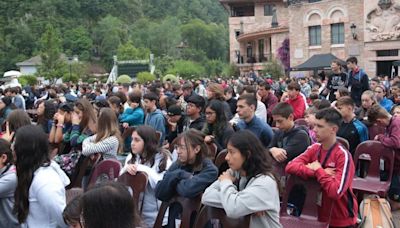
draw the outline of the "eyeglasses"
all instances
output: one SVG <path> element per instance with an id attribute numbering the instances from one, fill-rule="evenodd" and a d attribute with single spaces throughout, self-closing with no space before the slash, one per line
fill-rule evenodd
<path id="1" fill-rule="evenodd" d="M 215 112 L 205 112 L 206 117 L 207 116 L 210 116 L 215 114 Z"/>
<path id="2" fill-rule="evenodd" d="M 187 149 L 186 145 L 184 145 L 176 144 L 175 146 L 174 144 L 174 149 L 176 150 L 180 149 L 178 150 L 187 150 Z"/>

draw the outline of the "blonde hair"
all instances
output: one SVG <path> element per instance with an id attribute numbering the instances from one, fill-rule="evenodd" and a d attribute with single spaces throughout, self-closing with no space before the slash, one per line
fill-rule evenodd
<path id="1" fill-rule="evenodd" d="M 118 121 L 117 117 L 114 111 L 110 108 L 104 108 L 102 109 L 101 109 L 99 117 L 97 123 L 97 131 L 96 135 L 95 142 L 98 142 L 103 140 L 111 136 L 115 136 L 118 138 L 119 142 L 119 146 L 118 151 L 121 152 L 122 150 L 122 140 L 119 128 Z"/>

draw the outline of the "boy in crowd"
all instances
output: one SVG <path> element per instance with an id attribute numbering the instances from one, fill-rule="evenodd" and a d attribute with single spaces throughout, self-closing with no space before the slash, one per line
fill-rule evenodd
<path id="1" fill-rule="evenodd" d="M 183 131 L 185 131 L 191 128 L 193 128 L 200 131 L 204 128 L 205 120 L 202 114 L 205 105 L 205 101 L 204 98 L 196 94 L 192 94 L 187 100 L 186 117 L 187 115 L 183 129 Z"/>
<path id="2" fill-rule="evenodd" d="M 395 152 L 395 157 L 393 174 L 391 184 L 389 191 L 389 197 L 391 205 L 392 210 L 396 210 L 400 209 L 400 117 L 392 117 L 384 108 L 379 105 L 373 105 L 370 109 L 368 113 L 368 120 L 372 123 L 377 123 L 378 125 L 386 127 L 386 134 L 378 134 L 375 138 L 375 140 L 379 141 L 386 147 L 392 148 Z"/>
<path id="3" fill-rule="evenodd" d="M 269 147 L 269 151 L 275 160 L 280 163 L 285 163 L 285 164 L 305 151 L 310 144 L 310 139 L 306 129 L 302 129 L 301 127 L 295 127 L 293 113 L 293 108 L 289 104 L 285 103 L 278 103 L 272 111 L 272 115 L 277 127 L 279 130 L 275 132 L 273 139 Z"/>
<path id="4" fill-rule="evenodd" d="M 154 128 L 157 131 L 161 133 L 160 140 L 160 145 L 162 145 L 164 141 L 166 131 L 165 128 L 165 119 L 163 114 L 160 109 L 158 109 L 156 105 L 158 98 L 158 96 L 154 93 L 148 93 L 143 96 L 144 104 L 146 111 L 145 121 L 144 124 Z"/>
<path id="5" fill-rule="evenodd" d="M 336 135 L 342 120 L 341 114 L 333 108 L 329 108 L 318 111 L 316 115 L 316 119 L 315 130 L 318 143 L 312 145 L 303 153 L 287 164 L 286 169 L 286 173 L 299 176 L 305 179 L 314 178 L 320 183 L 322 190 L 317 200 L 319 215 L 318 220 L 322 222 L 329 222 L 330 227 L 352 227 L 356 224 L 357 220 L 358 207 L 356 198 L 352 191 L 352 183 L 355 172 L 355 166 L 351 154 L 342 146 L 336 141 Z"/>
<path id="6" fill-rule="evenodd" d="M 306 110 L 306 101 L 304 97 L 300 94 L 300 85 L 296 82 L 291 82 L 287 87 L 287 95 L 284 94 L 281 99 L 281 101 L 285 102 L 291 105 L 294 111 L 293 116 L 294 114 L 294 120 L 301 118 L 303 118 L 305 110 Z"/>
<path id="7" fill-rule="evenodd" d="M 348 141 L 350 145 L 349 150 L 353 156 L 356 148 L 360 143 L 369 139 L 368 134 L 368 130 L 366 126 L 362 122 L 356 118 L 354 111 L 355 106 L 354 102 L 351 97 L 345 96 L 346 97 L 341 97 L 337 100 L 336 104 L 336 108 L 340 113 L 342 115 L 343 121 L 340 125 L 337 136 L 344 138 Z"/>
<path id="8" fill-rule="evenodd" d="M 255 112 L 257 105 L 257 100 L 254 94 L 244 94 L 239 97 L 237 104 L 237 113 L 241 119 L 236 126 L 240 129 L 250 130 L 253 133 L 259 138 L 265 147 L 267 148 L 273 137 L 273 132 L 270 126 L 266 122 L 255 116 Z"/>
<path id="9" fill-rule="evenodd" d="M 354 101 L 358 108 L 361 104 L 361 96 L 363 92 L 369 89 L 369 79 L 365 71 L 358 66 L 358 61 L 356 57 L 351 57 L 346 60 L 346 61 L 348 69 L 350 70 L 349 75 L 348 85 L 350 89 L 351 93 L 351 97 Z"/>

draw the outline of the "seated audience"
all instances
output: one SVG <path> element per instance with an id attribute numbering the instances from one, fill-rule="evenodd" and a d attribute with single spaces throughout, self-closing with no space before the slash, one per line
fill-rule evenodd
<path id="1" fill-rule="evenodd" d="M 357 221 L 358 206 L 356 198 L 352 191 L 352 183 L 355 172 L 355 166 L 351 154 L 342 146 L 336 141 L 336 135 L 342 120 L 341 114 L 333 108 L 329 108 L 318 111 L 316 115 L 316 119 L 315 130 L 318 143 L 312 145 L 303 153 L 287 164 L 286 169 L 286 173 L 299 176 L 305 179 L 314 178 L 320 183 L 322 190 L 321 198 L 317 200 L 319 216 L 318 220 L 322 222 L 326 222 L 333 227 L 353 227 Z"/>
<path id="2" fill-rule="evenodd" d="M 149 227 L 153 227 L 156 218 L 161 204 L 162 203 L 155 198 L 155 188 L 158 182 L 163 179 L 163 176 L 165 172 L 170 166 L 172 162 L 171 157 L 169 152 L 158 147 L 158 139 L 155 130 L 148 126 L 143 125 L 136 128 L 132 135 L 131 152 L 126 159 L 125 164 L 120 174 L 127 172 L 132 175 L 136 175 L 139 170 L 146 173 L 149 181 L 143 197 L 142 217 L 145 224 Z M 167 223 L 166 216 L 164 225 Z"/>
<path id="3" fill-rule="evenodd" d="M 225 158 L 229 165 L 230 169 L 225 172 L 210 186 L 205 191 L 202 197 L 203 204 L 224 209 L 228 217 L 237 218 L 248 215 L 251 215 L 250 228 L 263 227 L 273 227 L 280 228 L 279 215 L 280 208 L 279 193 L 279 180 L 273 172 L 273 168 L 271 164 L 271 158 L 255 135 L 248 131 L 240 131 L 233 134 L 228 143 L 228 152 Z"/>
<path id="4" fill-rule="evenodd" d="M 16 167 L 18 183 L 15 193 L 15 210 L 18 221 L 24 227 L 65 227 L 66 225 L 63 219 L 62 214 L 64 208 L 66 204 L 65 200 L 65 188 L 70 182 L 68 178 L 56 163 L 50 160 L 49 153 L 48 137 L 40 127 L 31 125 L 20 127 L 16 133 L 15 140 L 14 149 L 16 157 Z"/>

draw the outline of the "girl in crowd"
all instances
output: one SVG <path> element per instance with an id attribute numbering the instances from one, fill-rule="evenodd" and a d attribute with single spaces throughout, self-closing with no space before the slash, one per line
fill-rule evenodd
<path id="1" fill-rule="evenodd" d="M 145 191 L 142 212 L 142 217 L 145 224 L 149 227 L 153 227 L 157 214 L 159 207 L 160 209 L 161 202 L 156 199 L 155 194 L 155 188 L 158 182 L 162 179 L 165 172 L 170 166 L 172 162 L 171 157 L 169 152 L 158 147 L 158 138 L 154 129 L 148 126 L 143 125 L 136 128 L 132 135 L 131 151 L 126 160 L 125 165 L 121 171 L 121 174 L 127 172 L 132 175 L 136 175 L 136 171 L 141 171 L 146 173 L 149 181 Z M 167 217 L 165 217 L 165 225 Z"/>
<path id="2" fill-rule="evenodd" d="M 141 94 L 129 93 L 128 98 L 128 102 L 129 106 L 118 118 L 121 123 L 123 123 L 123 127 L 126 128 L 129 126 L 135 126 L 142 125 L 144 121 L 144 112 L 141 103 Z"/>
<path id="3" fill-rule="evenodd" d="M 20 227 L 16 217 L 13 212 L 14 202 L 14 192 L 16 188 L 17 184 L 17 179 L 15 166 L 13 164 L 13 158 L 10 143 L 4 139 L 0 139 L 0 215 L 0 227 L 16 228 Z"/>
<path id="4" fill-rule="evenodd" d="M 336 99 L 337 101 L 340 97 L 349 96 L 350 96 L 350 92 L 349 92 L 348 88 L 342 86 L 338 88 L 334 93 L 335 97 L 335 102 L 334 100 L 331 104 L 331 107 L 336 107 Z"/>
<path id="5" fill-rule="evenodd" d="M 360 120 L 365 124 L 368 126 L 370 125 L 368 122 L 367 113 L 370 108 L 375 104 L 377 104 L 377 102 L 375 98 L 375 95 L 373 91 L 367 90 L 368 91 L 364 91 L 361 97 L 361 106 L 358 114 L 357 117 Z"/>
<path id="6" fill-rule="evenodd" d="M 218 100 L 213 100 L 207 104 L 205 112 L 206 118 L 206 123 L 203 129 L 203 133 L 206 134 L 205 141 L 207 143 L 215 143 L 217 146 L 217 151 L 222 151 L 220 150 L 225 149 L 229 138 L 234 132 L 227 120 L 225 114 L 224 116 L 224 111 L 222 102 Z"/>
<path id="7" fill-rule="evenodd" d="M 190 129 L 180 134 L 180 135 L 175 146 L 178 156 L 178 160 L 172 164 L 165 174 L 163 179 L 156 185 L 156 197 L 163 201 L 168 201 L 177 194 L 183 197 L 194 198 L 203 192 L 210 184 L 216 180 L 218 174 L 218 170 L 210 159 L 206 158 L 208 155 L 208 150 L 207 146 L 204 142 L 204 135 L 199 131 L 194 129 Z"/>
<path id="8" fill-rule="evenodd" d="M 400 105 L 397 105 L 393 106 L 392 111 L 391 109 L 391 114 L 395 117 L 400 117 Z"/>
<path id="9" fill-rule="evenodd" d="M 238 131 L 230 139 L 227 148 L 228 152 L 225 158 L 229 165 L 230 169 L 222 174 L 211 186 L 206 189 L 202 197 L 203 204 L 224 209 L 228 217 L 237 218 L 251 214 L 250 227 L 257 227 L 280 228 L 279 217 L 280 206 L 279 195 L 279 181 L 273 172 L 272 161 L 270 154 L 266 152 L 260 141 L 249 131 Z"/>
<path id="10" fill-rule="evenodd" d="M 12 110 L 16 109 L 15 105 L 12 102 L 12 98 L 10 97 L 5 96 L 0 99 L 0 126 L 2 126 L 10 113 L 11 113 Z"/>
<path id="11" fill-rule="evenodd" d="M 224 91 L 223 86 L 217 83 L 210 83 L 207 87 L 207 97 L 209 102 L 212 100 L 220 100 L 222 103 L 224 112 L 228 120 L 232 119 L 233 116 L 229 105 L 225 100 L 224 93 Z"/>
<path id="12" fill-rule="evenodd" d="M 7 118 L 6 123 L 6 130 L 2 136 L 2 138 L 12 143 L 14 142 L 14 139 L 15 133 L 20 127 L 31 124 L 31 120 L 27 113 L 24 111 L 20 109 L 11 112 Z"/>
<path id="13" fill-rule="evenodd" d="M 80 223 L 81 208 L 80 205 L 82 195 L 78 195 L 69 202 L 67 203 L 66 207 L 65 207 L 62 215 L 65 222 L 71 228 L 82 228 L 82 227 Z"/>
<path id="14" fill-rule="evenodd" d="M 82 213 L 81 217 L 82 227 L 87 228 L 107 228 L 111 227 L 126 228 L 132 228 L 141 227 L 140 223 L 140 219 L 136 211 L 133 200 L 131 195 L 125 186 L 117 182 L 109 182 L 107 183 L 93 188 L 89 190 L 82 196 L 81 203 Z"/>
<path id="15" fill-rule="evenodd" d="M 97 133 L 94 135 L 87 138 L 83 141 L 82 148 L 82 154 L 86 156 L 90 156 L 98 153 L 102 155 L 104 159 L 117 159 L 117 153 L 122 150 L 122 146 L 120 132 L 118 127 L 118 123 L 117 118 L 114 112 L 111 108 L 104 108 L 100 111 L 100 115 L 97 122 Z"/>
<path id="16" fill-rule="evenodd" d="M 65 206 L 65 188 L 69 183 L 69 179 L 55 162 L 50 161 L 48 145 L 48 137 L 40 127 L 31 125 L 20 127 L 17 132 L 15 138 L 14 150 L 16 157 L 16 167 L 18 183 L 15 193 L 15 210 L 19 222 L 24 227 L 36 227 L 51 228 L 60 226 L 65 228 L 65 224 L 62 217 L 62 212 Z"/>
<path id="17" fill-rule="evenodd" d="M 112 96 L 108 98 L 108 102 L 110 107 L 114 112 L 117 117 L 119 117 L 120 114 L 123 113 L 124 109 L 124 106 L 121 100 L 122 99 L 117 96 Z"/>
<path id="18" fill-rule="evenodd" d="M 56 112 L 56 105 L 54 101 L 50 100 L 47 101 L 41 100 L 37 102 L 37 124 L 42 127 L 46 134 L 49 134 L 51 130 L 53 122 L 53 118 Z"/>

